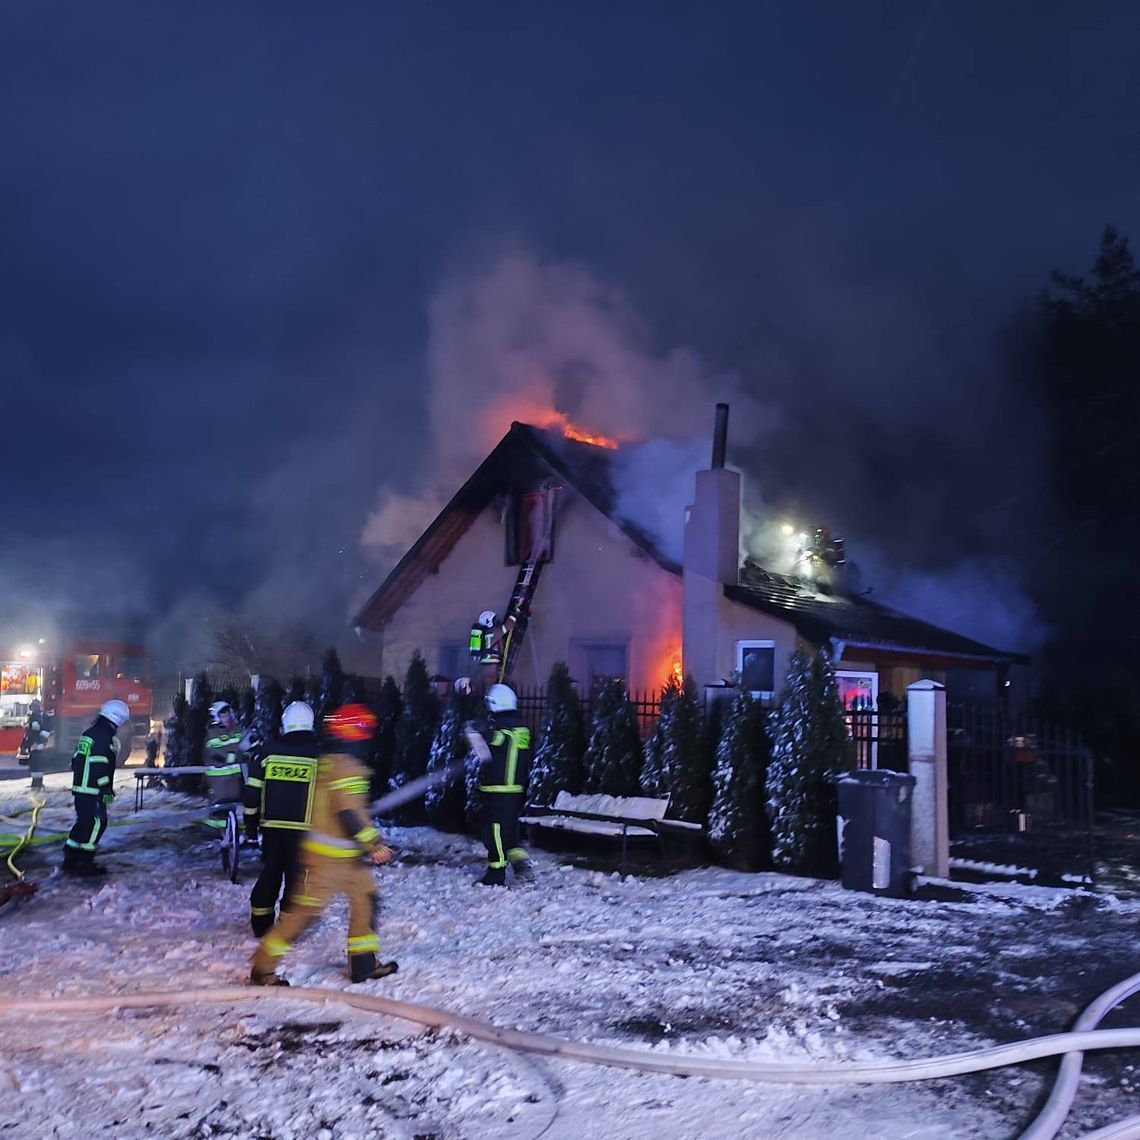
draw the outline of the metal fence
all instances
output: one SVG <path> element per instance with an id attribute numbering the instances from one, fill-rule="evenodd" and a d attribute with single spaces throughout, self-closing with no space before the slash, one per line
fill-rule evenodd
<path id="1" fill-rule="evenodd" d="M 1094 779 L 1092 754 L 1077 734 L 1066 726 L 1024 714 L 1005 716 L 1000 708 L 949 704 L 947 710 L 949 817 L 954 853 L 967 858 L 1014 861 L 1053 877 L 1093 880 Z"/>
<path id="2" fill-rule="evenodd" d="M 908 769 L 907 720 L 905 711 L 898 710 L 882 711 L 860 709 L 845 711 L 844 716 L 848 734 L 853 744 L 857 767 L 861 769 L 881 768 L 904 772 Z"/>
<path id="3" fill-rule="evenodd" d="M 644 741 L 651 734 L 660 714 L 660 692 L 635 690 L 628 695 L 637 715 L 639 733 Z M 517 688 L 520 713 L 537 738 L 542 722 L 546 699 L 544 685 Z M 594 700 L 592 695 L 580 697 L 584 730 L 588 735 L 592 722 Z"/>

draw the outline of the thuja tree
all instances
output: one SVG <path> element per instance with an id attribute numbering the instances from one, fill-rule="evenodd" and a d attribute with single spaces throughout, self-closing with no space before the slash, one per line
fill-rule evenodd
<path id="1" fill-rule="evenodd" d="M 711 769 L 711 749 L 706 730 L 704 712 L 696 684 L 691 676 L 686 676 L 667 714 L 662 716 L 663 725 L 659 722 L 662 738 L 664 768 L 671 797 L 669 811 L 670 817 L 696 823 L 704 824 L 712 796 Z"/>
<path id="2" fill-rule="evenodd" d="M 469 751 L 463 729 L 470 719 L 475 702 L 471 697 L 452 691 L 432 744 L 428 765 L 428 772 L 440 772 L 454 765 L 461 765 Z M 463 831 L 466 806 L 466 792 L 463 768 L 429 787 L 425 799 L 425 806 L 428 822 L 440 831 L 457 832 Z"/>
<path id="3" fill-rule="evenodd" d="M 644 749 L 644 761 L 640 779 L 641 788 L 648 795 L 657 796 L 671 793 L 672 789 L 666 764 L 666 728 L 681 692 L 680 680 L 670 673 L 661 694 L 658 719 Z"/>
<path id="4" fill-rule="evenodd" d="M 164 762 L 166 767 L 179 767 L 190 764 L 188 724 L 189 706 L 184 694 L 178 693 L 173 696 L 171 713 L 165 722 L 166 731 L 165 735 Z"/>
<path id="5" fill-rule="evenodd" d="M 317 701 L 313 711 L 320 721 L 326 714 L 344 703 L 344 690 L 346 677 L 335 647 L 329 647 L 323 656 Z"/>
<path id="6" fill-rule="evenodd" d="M 556 662 L 547 681 L 543 718 L 538 743 L 534 752 L 528 790 L 528 802 L 547 805 L 552 804 L 559 790 L 577 794 L 583 785 L 583 758 L 586 748 L 581 705 L 572 683 L 567 665 L 563 662 Z"/>
<path id="7" fill-rule="evenodd" d="M 636 710 L 628 698 L 624 681 L 618 677 L 599 683 L 595 696 L 591 735 L 585 759 L 585 792 L 622 796 L 636 796 L 639 792 L 639 780 L 643 759 L 643 751 L 638 729 Z"/>
<path id="8" fill-rule="evenodd" d="M 708 817 L 707 834 L 719 862 L 743 870 L 757 870 L 769 864 L 771 856 L 771 836 L 766 813 L 765 783 L 771 748 L 765 725 L 765 712 L 747 689 L 739 689 L 734 697 L 724 720 L 712 776 L 713 797 Z"/>
<path id="9" fill-rule="evenodd" d="M 259 739 L 266 744 L 281 732 L 281 717 L 283 710 L 284 689 L 280 683 L 273 679 L 267 679 L 261 683 L 257 695 L 253 720 L 253 726 Z"/>
<path id="10" fill-rule="evenodd" d="M 389 786 L 394 791 L 426 773 L 432 745 L 440 717 L 438 702 L 430 683 L 423 658 L 417 650 L 406 672 L 400 716 L 396 729 L 395 752 Z M 422 797 L 418 797 L 398 807 L 394 813 L 395 820 L 405 826 L 426 823 Z"/>
<path id="11" fill-rule="evenodd" d="M 850 751 L 834 670 L 826 650 L 812 658 L 798 649 L 791 658 L 784 688 L 771 719 L 772 751 L 767 783 L 767 803 L 772 835 L 772 856 L 775 867 L 797 873 L 831 878 L 838 872 L 835 775 L 851 767 Z"/>
<path id="12" fill-rule="evenodd" d="M 401 713 L 402 699 L 399 687 L 393 676 L 387 675 L 372 706 L 377 718 L 377 731 L 364 759 L 372 774 L 371 789 L 374 799 L 387 789 L 393 766 L 396 746 L 396 732 Z"/>

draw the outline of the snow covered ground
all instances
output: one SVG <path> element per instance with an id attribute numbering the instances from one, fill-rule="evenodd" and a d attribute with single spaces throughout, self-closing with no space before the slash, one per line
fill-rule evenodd
<path id="1" fill-rule="evenodd" d="M 1066 1029 L 1091 998 L 1140 967 L 1135 950 L 1137 899 L 1022 886 L 927 886 L 924 899 L 890 900 L 844 891 L 836 883 L 708 869 L 629 879 L 564 863 L 565 856 L 536 851 L 539 887 L 513 891 L 475 887 L 482 850 L 471 840 L 412 828 L 388 832 L 400 861 L 381 870 L 383 955 L 399 959 L 398 975 L 351 988 L 344 974 L 345 909 L 334 907 L 282 969 L 295 985 L 350 989 L 438 1007 L 488 1022 L 592 1043 L 805 1065 L 939 1055 Z M 93 1014 L 0 1013 L 0 1135 L 18 1137 L 422 1138 L 739 1137 L 1014 1137 L 1028 1124 L 1052 1080 L 1053 1061 L 925 1083 L 832 1087 L 777 1085 L 646 1074 L 520 1053 L 341 1006 L 302 1003 L 285 999 Z M 74 882 L 53 872 L 58 845 L 39 846 L 20 861 L 41 887 L 33 901 L 0 910 L 0 972 L 8 995 L 98 995 L 244 984 L 254 943 L 246 923 L 253 859 L 236 887 L 223 878 L 212 840 L 189 820 L 201 800 L 151 790 L 144 813 L 134 816 L 122 785 L 108 836 L 104 856 L 114 873 L 101 883 Z M 1088 1056 L 1079 1101 L 1061 1136 L 1073 1137 L 1134 1112 L 1137 1055 Z M 49 778 L 41 831 L 58 831 L 70 824 L 70 797 L 61 776 Z M 26 783 L 0 783 L 0 809 L 10 833 L 29 801 Z M 1133 1024 L 1136 1011 L 1125 1006 L 1105 1024 Z"/>

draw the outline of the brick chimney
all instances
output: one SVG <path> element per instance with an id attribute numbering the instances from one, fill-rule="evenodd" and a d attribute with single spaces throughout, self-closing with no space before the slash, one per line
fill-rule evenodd
<path id="1" fill-rule="evenodd" d="M 684 612 L 683 616 L 684 668 L 699 685 L 714 684 L 733 667 L 729 633 L 722 631 L 721 613 L 725 606 L 723 586 L 738 583 L 741 492 L 741 475 L 725 467 L 727 440 L 728 404 L 719 403 L 717 407 L 710 469 L 696 473 L 694 503 L 688 510 L 684 530 L 683 575 Z"/>

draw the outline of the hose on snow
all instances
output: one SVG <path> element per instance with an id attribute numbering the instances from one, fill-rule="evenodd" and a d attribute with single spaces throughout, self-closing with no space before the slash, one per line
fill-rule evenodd
<path id="1" fill-rule="evenodd" d="M 483 1041 L 524 1052 L 648 1072 L 786 1084 L 856 1084 L 891 1083 L 948 1077 L 987 1070 L 1077 1051 L 1140 1047 L 1140 1027 L 1060 1033 L 938 1058 L 822 1065 L 803 1065 L 680 1055 L 578 1042 L 532 1032 L 503 1028 L 434 1007 L 330 988 L 290 987 L 226 987 L 175 992 L 154 992 L 86 997 L 0 997 L 0 1013 L 100 1012 L 118 1009 L 233 1003 L 254 1000 L 280 1000 L 316 1003 L 338 1002 L 352 1008 L 414 1022 L 435 1030 L 453 1030 Z"/>
<path id="2" fill-rule="evenodd" d="M 1036 1119 L 1022 1135 L 1020 1140 L 1052 1140 L 1066 1119 L 1076 1094 L 1084 1056 L 1079 1052 L 1068 1052 L 1062 1060 L 1054 1086 L 1049 1098 Z M 1123 981 L 1097 997 L 1080 1015 L 1072 1027 L 1075 1032 L 1093 1030 L 1107 1013 L 1140 989 L 1140 973 Z M 1132 1126 L 1140 1125 L 1140 1117 L 1131 1119 Z M 1140 1136 L 1140 1130 L 1119 1135 Z M 1115 1128 L 1130 1122 L 1124 1121 L 1110 1127 Z M 1118 1135 L 1114 1132 L 1106 1135 Z"/>

